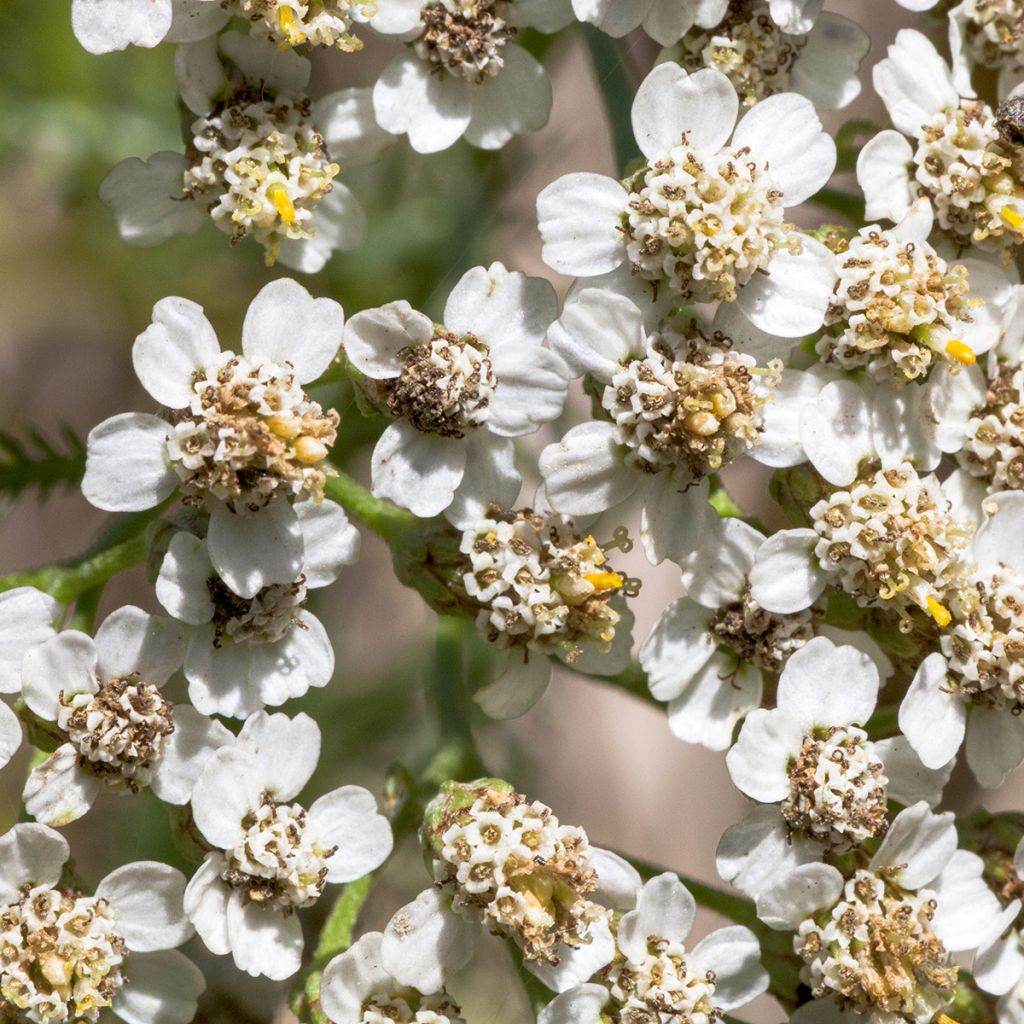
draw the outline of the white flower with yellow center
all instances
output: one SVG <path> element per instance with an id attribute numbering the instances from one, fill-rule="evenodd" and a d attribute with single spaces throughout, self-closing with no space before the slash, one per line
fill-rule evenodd
<path id="1" fill-rule="evenodd" d="M 923 34 L 904 28 L 874 71 L 875 88 L 885 103 L 896 130 L 884 130 L 862 148 L 857 164 L 858 181 L 867 199 L 866 217 L 900 221 L 918 195 L 928 198 L 934 208 L 936 224 L 960 245 L 972 244 L 1004 254 L 1007 260 L 1024 238 L 1024 168 L 1017 147 L 1003 143 L 994 111 L 986 103 L 958 90 L 949 67 Z"/>
<path id="2" fill-rule="evenodd" d="M 665 1024 L 710 1024 L 765 992 L 769 977 L 761 965 L 759 945 L 751 930 L 737 925 L 712 932 L 690 949 L 685 946 L 694 922 L 697 907 L 691 894 L 674 874 L 665 873 L 649 880 L 638 894 L 635 908 L 622 916 L 615 926 L 616 951 L 613 961 L 595 974 L 589 982 L 561 993 L 545 1007 L 538 1019 L 539 1024 L 627 1024 L 640 1020 L 658 1020 Z"/>
<path id="3" fill-rule="evenodd" d="M 165 410 L 164 415 L 125 413 L 107 420 L 90 431 L 83 494 L 96 507 L 114 511 L 142 510 L 156 506 L 178 490 L 187 503 L 204 503 L 210 512 L 207 549 L 218 574 L 236 594 L 249 599 L 271 584 L 291 584 L 302 570 L 304 541 L 294 503 L 324 498 L 325 461 L 339 418 L 308 397 L 301 386 L 318 378 L 338 354 L 345 320 L 341 307 L 330 299 L 314 299 L 296 282 L 283 278 L 264 287 L 250 305 L 242 330 L 242 353 L 223 351 L 200 306 L 183 298 L 167 298 L 155 304 L 152 325 L 134 341 L 133 364 L 144 387 Z"/>
<path id="4" fill-rule="evenodd" d="M 971 73 L 976 66 L 994 70 L 998 73 L 998 94 L 1000 99 L 1006 97 L 1019 82 L 1024 71 L 1024 13 L 1018 0 L 961 0 L 949 13 L 949 41 L 952 58 L 954 78 L 961 93 L 971 94 Z"/>
<path id="5" fill-rule="evenodd" d="M 581 277 L 600 276 L 628 263 L 639 277 L 668 289 L 682 301 L 734 301 L 758 328 L 781 337 L 801 337 L 821 327 L 831 286 L 832 254 L 822 245 L 784 221 L 785 210 L 808 199 L 827 181 L 835 166 L 835 144 L 823 130 L 810 100 L 789 92 L 758 102 L 736 123 L 739 101 L 731 82 L 717 70 L 704 69 L 690 75 L 674 64 L 656 66 L 639 88 L 632 108 L 633 130 L 647 165 L 623 184 L 601 175 L 581 173 L 564 176 L 541 192 L 537 203 L 544 261 L 556 271 Z"/>
<path id="6" fill-rule="evenodd" d="M 185 153 L 159 152 L 145 161 L 132 157 L 115 166 L 100 187 L 100 197 L 113 209 L 122 239 L 132 244 L 150 247 L 178 234 L 192 234 L 210 220 L 229 237 L 232 245 L 251 237 L 263 247 L 267 266 L 277 262 L 309 274 L 321 269 L 335 250 L 356 249 L 366 235 L 365 214 L 352 193 L 336 179 L 342 167 L 375 158 L 389 137 L 374 125 L 369 90 L 350 89 L 325 95 L 314 104 L 306 95 L 311 63 L 290 50 L 282 52 L 232 31 L 217 38 L 178 48 L 176 73 L 182 98 L 195 115 Z"/>
<path id="7" fill-rule="evenodd" d="M 671 60 L 691 73 L 706 67 L 720 71 L 732 81 L 744 106 L 749 107 L 775 93 L 792 92 L 806 96 L 817 109 L 840 109 L 854 100 L 862 89 L 858 70 L 871 45 L 868 35 L 852 21 L 834 13 L 824 12 L 807 34 L 789 34 L 772 19 L 766 0 L 733 0 L 725 19 L 710 28 L 695 26 L 689 29 L 678 42 L 662 52 L 658 61 Z"/>
<path id="8" fill-rule="evenodd" d="M 793 1015 L 795 1021 L 854 1019 L 876 1024 L 916 1021 L 923 1024 L 950 1004 L 956 988 L 957 969 L 949 954 L 976 948 L 987 936 L 999 915 L 999 904 L 982 879 L 983 862 L 975 855 L 958 848 L 953 814 L 935 815 L 923 801 L 897 814 L 885 838 L 866 866 L 844 875 L 833 866 L 817 863 L 800 865 L 786 872 L 757 897 L 758 917 L 773 928 L 795 932 L 794 950 L 804 962 L 800 979 L 811 988 L 815 999 Z"/>
<path id="9" fill-rule="evenodd" d="M 718 848 L 717 863 L 720 875 L 754 898 L 779 872 L 828 855 L 847 853 L 885 834 L 889 826 L 887 802 L 937 804 L 954 762 L 927 771 L 904 737 L 870 741 L 864 727 L 874 712 L 879 689 L 879 673 L 869 655 L 851 646 L 837 646 L 825 637 L 814 638 L 791 656 L 779 679 L 775 709 L 755 709 L 746 718 L 726 761 L 736 788 L 762 805 L 751 811 L 743 822 L 727 831 Z"/>
<path id="10" fill-rule="evenodd" d="M 185 640 L 179 624 L 126 605 L 106 617 L 93 638 L 74 630 L 64 631 L 27 652 L 23 667 L 23 700 L 58 744 L 56 750 L 29 773 L 23 796 L 28 813 L 45 824 L 60 828 L 85 814 L 103 789 L 121 795 L 135 794 L 148 786 L 165 803 L 187 804 L 191 790 L 208 757 L 232 736 L 223 726 L 186 705 L 175 705 L 164 699 L 160 689 L 181 665 Z"/>
<path id="11" fill-rule="evenodd" d="M 768 466 L 791 466 L 806 458 L 797 438 L 798 411 L 816 394 L 821 384 L 809 374 L 781 368 L 786 345 L 761 334 L 731 307 L 722 305 L 709 328 L 694 321 L 673 321 L 654 331 L 645 326 L 642 310 L 626 297 L 602 289 L 583 288 L 571 298 L 550 334 L 551 343 L 577 376 L 586 375 L 600 388 L 603 418 L 574 427 L 560 441 L 545 448 L 539 460 L 548 500 L 555 510 L 574 516 L 598 514 L 634 498 L 642 504 L 641 536 L 647 556 L 655 565 L 667 557 L 678 561 L 699 546 L 702 534 L 716 518 L 706 500 L 709 476 L 736 459 L 747 455 Z"/>
<path id="12" fill-rule="evenodd" d="M 0 1009 L 29 1024 L 95 1023 L 109 1011 L 128 1024 L 190 1024 L 205 983 L 199 970 L 175 948 L 191 937 L 192 929 L 181 909 L 185 880 L 178 870 L 157 862 L 135 862 L 114 870 L 101 881 L 92 896 L 61 885 L 61 874 L 71 852 L 63 837 L 43 824 L 21 823 L 0 838 Z"/>
<path id="13" fill-rule="evenodd" d="M 218 750 L 205 766 L 192 792 L 191 807 L 196 827 L 212 849 L 185 889 L 184 908 L 210 951 L 221 956 L 230 953 L 238 970 L 279 980 L 295 974 L 301 963 L 304 943 L 297 911 L 317 902 L 326 885 L 352 881 L 379 867 L 392 850 L 390 823 L 379 814 L 374 796 L 359 786 L 345 786 L 323 795 L 308 808 L 291 802 L 310 779 L 319 758 L 321 735 L 316 723 L 303 713 L 293 718 L 259 712 L 250 717 L 233 743 Z"/>
<path id="14" fill-rule="evenodd" d="M 546 334 L 558 310 L 552 285 L 496 264 L 467 271 L 449 295 L 441 325 L 401 301 L 353 315 L 344 332 L 345 356 L 364 377 L 368 397 L 396 417 L 377 442 L 372 458 L 372 490 L 377 497 L 385 497 L 425 518 L 444 512 L 459 527 L 475 517 L 470 509 L 480 499 L 510 506 L 519 493 L 521 478 L 514 465 L 514 438 L 526 436 L 561 414 L 568 386 L 568 372 L 558 357 L 544 346 Z"/>

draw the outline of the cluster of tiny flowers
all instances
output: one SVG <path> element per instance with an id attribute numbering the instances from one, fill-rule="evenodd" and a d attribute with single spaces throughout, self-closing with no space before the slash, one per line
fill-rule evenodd
<path id="1" fill-rule="evenodd" d="M 279 805 L 266 796 L 260 807 L 246 815 L 242 822 L 245 834 L 232 849 L 221 855 L 220 877 L 233 888 L 241 890 L 248 902 L 288 914 L 314 904 L 323 891 L 328 873 L 326 863 L 336 849 L 324 846 L 308 823 L 306 811 L 298 805 Z"/>
<path id="2" fill-rule="evenodd" d="M 831 727 L 820 736 L 805 736 L 801 750 L 789 769 L 790 792 L 780 808 L 790 830 L 818 842 L 833 852 L 844 853 L 859 846 L 868 839 L 880 836 L 887 830 L 887 778 L 883 764 L 864 730 L 853 726 Z"/>
<path id="3" fill-rule="evenodd" d="M 284 47 L 308 44 L 335 48 L 347 52 L 355 52 L 363 48 L 363 44 L 352 32 L 353 25 L 367 22 L 377 11 L 377 0 L 250 0 L 221 0 L 221 5 L 230 12 L 249 19 L 278 46 Z"/>
<path id="4" fill-rule="evenodd" d="M 322 137 L 311 122 L 311 106 L 308 98 L 266 100 L 259 91 L 243 90 L 208 116 L 197 119 L 191 127 L 192 137 L 188 150 L 189 165 L 184 176 L 184 196 L 209 208 L 210 215 L 219 228 L 230 236 L 233 245 L 250 235 L 265 247 L 268 266 L 274 264 L 283 239 L 310 239 L 315 237 L 314 212 L 318 202 L 333 189 L 332 181 L 341 168 L 331 160 Z"/>
<path id="5" fill-rule="evenodd" d="M 418 430 L 446 437 L 461 437 L 484 424 L 488 420 L 490 402 L 498 383 L 490 362 L 486 345 L 473 335 L 462 336 L 437 328 L 431 340 L 411 349 L 406 355 L 400 377 L 383 382 L 384 400 L 393 416 L 406 419 Z"/>
<path id="6" fill-rule="evenodd" d="M 361 1019 L 353 1024 L 465 1024 L 461 1009 L 445 992 L 429 995 L 408 990 L 389 994 L 377 994 L 364 1002 Z"/>
<path id="7" fill-rule="evenodd" d="M 421 12 L 422 30 L 414 44 L 417 55 L 443 71 L 476 83 L 482 82 L 498 74 L 504 65 L 503 49 L 516 36 L 516 29 L 508 24 L 511 0 L 435 0 L 426 4 Z"/>
<path id="8" fill-rule="evenodd" d="M 68 1020 L 96 1022 L 124 984 L 120 968 L 127 954 L 125 944 L 116 931 L 108 902 L 49 887 L 26 888 L 19 900 L 0 909 L 0 1018 L 6 1001 L 16 1012 L 15 1018 L 38 1024 L 58 1024 Z"/>
<path id="9" fill-rule="evenodd" d="M 65 733 L 78 754 L 80 763 L 102 778 L 113 789 L 135 792 L 151 783 L 154 771 L 160 762 L 169 736 L 174 731 L 173 706 L 162 698 L 160 690 L 135 678 L 110 679 L 94 694 L 84 693 L 62 696 L 58 711 L 57 724 Z"/>
<path id="10" fill-rule="evenodd" d="M 750 594 L 748 586 L 740 600 L 719 609 L 711 623 L 710 629 L 717 642 L 732 651 L 739 661 L 773 673 L 780 672 L 791 654 L 806 644 L 815 634 L 815 624 L 821 613 L 814 607 L 787 614 L 774 613 L 761 608 Z"/>
<path id="11" fill-rule="evenodd" d="M 174 429 L 168 444 L 170 458 L 188 496 L 197 500 L 207 493 L 228 502 L 243 502 L 257 508 L 278 493 L 287 493 L 299 500 L 322 497 L 326 474 L 321 465 L 336 437 L 338 413 L 325 411 L 305 394 L 289 366 L 225 352 L 219 359 L 195 375 L 192 400 L 186 409 L 174 412 Z"/>
<path id="12" fill-rule="evenodd" d="M 1024 487 L 1024 367 L 1002 365 L 988 385 L 984 405 L 974 411 L 967 428 L 967 434 L 962 448 L 957 455 L 960 465 L 973 475 L 985 479 L 991 492 Z"/>
<path id="13" fill-rule="evenodd" d="M 580 537 L 569 518 L 555 513 L 544 516 L 526 509 L 484 519 L 463 533 L 460 549 L 467 563 L 461 581 L 470 600 L 480 606 L 476 623 L 489 641 L 506 647 L 520 645 L 542 654 L 559 652 L 571 662 L 583 641 L 607 648 L 612 642 L 620 615 L 608 602 L 627 582 L 609 567 L 605 553 L 592 536 Z"/>
<path id="14" fill-rule="evenodd" d="M 1024 709 L 1024 581 L 1010 572 L 997 572 L 986 578 L 975 577 L 955 590 L 949 602 L 954 622 L 941 638 L 942 649 L 947 658 L 958 693 L 969 702 L 1021 714 Z"/>
<path id="15" fill-rule="evenodd" d="M 666 331 L 655 339 L 646 356 L 623 364 L 603 392 L 602 405 L 616 423 L 621 443 L 629 447 L 628 461 L 649 473 L 675 466 L 684 467 L 695 481 L 751 450 L 758 443 L 764 420 L 763 410 L 781 379 L 781 362 L 774 362 L 766 369 L 757 367 L 754 357 L 731 350 L 728 339 L 685 338 Z"/>
<path id="16" fill-rule="evenodd" d="M 665 284 L 683 299 L 696 302 L 734 301 L 739 287 L 747 283 L 757 271 L 766 269 L 775 251 L 801 252 L 801 243 L 792 226 L 784 222 L 783 193 L 773 182 L 769 172 L 752 158 L 749 150 L 723 151 L 702 159 L 692 151 L 685 139 L 662 158 L 639 171 L 627 185 L 630 193 L 622 225 L 627 242 L 627 253 L 636 274 L 649 281 Z"/>
<path id="17" fill-rule="evenodd" d="M 917 131 L 917 147 L 914 155 L 915 175 L 921 194 L 929 197 L 936 212 L 938 224 L 962 243 L 972 242 L 983 248 L 1009 252 L 1024 239 L 1024 220 L 1005 203 L 1008 198 L 1024 201 L 1024 170 L 1019 155 L 1003 144 L 997 117 L 990 107 L 980 100 L 964 99 L 957 108 L 937 113 Z"/>
<path id="18" fill-rule="evenodd" d="M 596 976 L 608 989 L 613 1002 L 604 1011 L 613 1024 L 638 1024 L 643 1021 L 659 1021 L 663 1024 L 712 1024 L 723 1016 L 714 1003 L 715 979 L 713 972 L 703 976 L 693 973 L 683 944 L 656 937 L 649 940 L 643 962 L 628 960 L 620 954 Z"/>
<path id="19" fill-rule="evenodd" d="M 531 802 L 498 780 L 483 780 L 475 784 L 452 785 L 427 808 L 427 840 L 433 859 L 435 883 L 453 894 L 453 909 L 467 918 L 481 922 L 497 934 L 514 939 L 528 960 L 558 964 L 558 943 L 574 946 L 589 944 L 591 926 L 607 913 L 587 897 L 597 889 L 597 877 L 590 861 L 590 847 L 586 834 L 579 828 L 561 824 L 548 807 L 537 801 Z"/>
<path id="20" fill-rule="evenodd" d="M 806 36 L 785 35 L 772 18 L 765 3 L 752 3 L 748 0 L 732 0 L 729 12 L 724 20 L 713 29 L 691 29 L 680 42 L 679 64 L 691 73 L 705 67 L 714 68 L 729 78 L 745 106 L 750 106 L 767 97 L 787 90 L 793 65 L 806 43 Z"/>
<path id="21" fill-rule="evenodd" d="M 215 609 L 213 619 L 215 634 L 215 644 L 220 645 L 225 637 L 234 642 L 273 643 L 283 638 L 292 626 L 302 623 L 297 614 L 306 600 L 305 576 L 301 576 L 291 584 L 274 584 L 264 588 L 250 599 L 239 597 L 214 575 L 207 582 L 207 587 Z"/>
<path id="22" fill-rule="evenodd" d="M 958 324 L 971 323 L 968 274 L 964 265 L 948 265 L 926 241 L 902 241 L 874 226 L 862 229 L 838 255 L 836 263 L 838 278 L 826 315 L 827 329 L 815 347 L 822 360 L 848 370 L 866 366 L 873 378 L 898 384 L 924 378 L 939 360 L 955 366 L 975 361 L 970 348 L 957 338 Z"/>
<path id="23" fill-rule="evenodd" d="M 836 491 L 810 508 L 812 524 L 819 537 L 814 554 L 841 589 L 854 597 L 861 606 L 888 602 L 902 612 L 914 605 L 929 612 L 942 626 L 949 622 L 949 612 L 940 602 L 949 585 L 955 580 L 969 532 L 957 524 L 935 476 L 920 476 L 908 462 L 898 468 L 880 469 L 862 476 L 849 490 Z"/>
<path id="24" fill-rule="evenodd" d="M 967 0 L 964 12 L 967 26 L 967 42 L 974 61 L 989 67 L 999 67 L 1008 59 L 1019 58 L 1024 48 L 1024 10 L 1018 0 Z"/>
<path id="25" fill-rule="evenodd" d="M 948 1004 L 956 984 L 957 968 L 949 965 L 947 951 L 930 927 L 937 902 L 929 890 L 910 892 L 902 890 L 883 874 L 859 870 L 846 884 L 840 903 L 799 925 L 793 947 L 806 963 L 800 975 L 816 997 L 831 996 L 841 1007 L 887 1015 L 886 1019 L 913 1019 L 925 1021 Z"/>

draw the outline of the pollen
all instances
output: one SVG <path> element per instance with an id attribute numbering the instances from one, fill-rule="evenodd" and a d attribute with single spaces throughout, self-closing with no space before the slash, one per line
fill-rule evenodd
<path id="1" fill-rule="evenodd" d="M 621 574 L 613 572 L 599 572 L 588 574 L 584 577 L 595 589 L 598 593 L 610 590 L 616 590 L 622 588 L 624 580 Z"/>
<path id="2" fill-rule="evenodd" d="M 967 366 L 973 365 L 976 361 L 976 357 L 974 351 L 967 345 L 963 342 L 958 340 L 952 340 L 947 343 L 945 349 L 946 353 L 959 362 Z"/>
<path id="3" fill-rule="evenodd" d="M 279 45 L 279 49 L 286 49 L 290 46 L 295 46 L 304 42 L 306 38 L 305 34 L 298 28 L 298 22 L 295 11 L 291 7 L 283 6 L 278 11 L 279 26 L 287 39 Z"/>
<path id="4" fill-rule="evenodd" d="M 1003 206 L 1000 210 L 1000 217 L 1016 231 L 1020 231 L 1024 230 L 1024 218 L 1015 210 L 1008 206 Z"/>
<path id="5" fill-rule="evenodd" d="M 283 184 L 276 182 L 267 189 L 267 194 L 276 208 L 282 220 L 289 226 L 294 223 L 296 215 L 295 207 Z"/>
<path id="6" fill-rule="evenodd" d="M 951 621 L 952 617 L 948 608 L 932 597 L 928 597 L 926 601 L 927 611 L 941 628 L 948 626 Z"/>

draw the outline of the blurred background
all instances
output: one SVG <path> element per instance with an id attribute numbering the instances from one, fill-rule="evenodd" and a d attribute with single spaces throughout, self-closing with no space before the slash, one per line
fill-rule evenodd
<path id="1" fill-rule="evenodd" d="M 132 372 L 129 350 L 134 337 L 148 325 L 152 303 L 167 295 L 183 295 L 204 305 L 226 348 L 236 347 L 245 306 L 265 282 L 288 271 L 268 271 L 256 244 L 230 249 L 225 236 L 212 227 L 148 250 L 124 246 L 95 190 L 118 160 L 182 146 L 170 47 L 91 57 L 72 38 L 68 0 L 5 0 L 0 54 L 0 430 L 23 439 L 32 429 L 57 443 L 64 426 L 83 439 L 92 425 L 113 413 L 152 406 Z M 439 319 L 446 295 L 466 268 L 499 259 L 513 269 L 550 278 L 563 295 L 568 284 L 542 264 L 533 203 L 538 191 L 566 171 L 616 173 L 602 101 L 585 48 L 571 29 L 554 40 L 532 39 L 553 78 L 555 101 L 551 122 L 542 132 L 516 139 L 499 154 L 481 154 L 462 143 L 437 156 L 418 156 L 402 140 L 376 165 L 341 174 L 369 212 L 369 239 L 357 253 L 337 254 L 322 273 L 301 281 L 311 292 L 340 300 L 348 314 L 400 298 Z M 561 671 L 542 702 L 524 719 L 501 727 L 479 722 L 478 740 L 487 767 L 553 808 L 562 821 L 583 825 L 594 842 L 713 882 L 716 839 L 745 813 L 746 804 L 729 783 L 723 756 L 684 745 L 670 734 L 660 709 Z M 364 531 L 362 559 L 312 605 L 332 634 L 339 668 L 331 685 L 285 707 L 314 715 L 325 733 L 324 754 L 309 794 L 357 782 L 379 794 L 385 770 L 396 759 L 412 764 L 428 755 L 436 735 L 421 689 L 432 660 L 433 614 L 395 579 L 385 545 Z M 176 843 L 172 819 L 151 794 L 125 799 L 103 796 L 90 815 L 67 829 L 79 875 L 90 886 L 116 864 L 157 857 L 191 870 L 190 852 Z M 0 575 L 54 561 L 84 551 L 109 520 L 74 491 L 54 491 L 44 503 L 33 490 L 0 510 Z M 283 1020 L 286 987 L 246 978 L 194 940 L 186 949 L 205 971 L 209 986 L 199 1020 L 241 1022 Z M 452 987 L 470 1022 L 524 1022 L 530 1015 L 501 943 L 496 939 Z M 367 48 L 359 55 L 315 54 L 313 96 L 347 85 L 370 85 L 396 48 L 366 32 Z M 406 844 L 375 888 L 362 920 L 366 929 L 377 927 L 428 881 L 413 844 Z M 381 424 L 362 419 L 344 386 L 315 396 L 344 414 L 336 453 L 351 474 L 367 482 L 369 452 Z M 825 6 L 855 19 L 874 36 L 864 76 L 900 26 L 921 22 L 891 0 L 832 0 Z M 667 565 L 654 570 L 635 551 L 624 567 L 645 581 L 636 609 L 638 642 L 679 589 L 677 572 Z M 767 477 L 747 466 L 726 478 L 739 503 L 769 523 L 781 523 L 767 495 Z M 112 581 L 105 594 L 99 616 L 125 602 L 160 611 L 141 568 Z M 0 775 L 0 833 L 16 822 L 27 754 Z M 657 47 L 640 32 L 620 45 L 634 82 L 653 64 Z M 1006 798 L 978 792 L 958 776 L 950 790 L 950 807 L 1002 809 Z M 884 123 L 882 107 L 868 91 L 852 108 L 826 119 L 830 128 L 857 116 Z M 534 450 L 556 438 L 582 407 L 582 401 L 530 442 Z M 745 1016 L 756 1024 L 781 1020 L 782 1011 L 765 997 Z M 312 933 L 330 904 L 330 891 L 306 917 Z M 702 913 L 696 935 L 720 923 Z M 809 208 L 805 223 L 836 218 Z"/>

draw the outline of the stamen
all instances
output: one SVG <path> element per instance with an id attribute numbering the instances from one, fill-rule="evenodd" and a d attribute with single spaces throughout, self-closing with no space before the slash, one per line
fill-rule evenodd
<path id="1" fill-rule="evenodd" d="M 927 611 L 941 628 L 948 626 L 952 618 L 951 611 L 934 598 L 929 596 L 926 601 Z"/>
<path id="2" fill-rule="evenodd" d="M 946 353 L 959 362 L 968 366 L 975 364 L 976 358 L 974 351 L 968 345 L 961 341 L 957 340 L 952 340 L 947 343 L 945 349 Z"/>
<path id="3" fill-rule="evenodd" d="M 298 438 L 294 446 L 294 453 L 297 460 L 304 465 L 314 465 L 322 461 L 327 457 L 328 449 L 322 442 L 310 436 L 304 436 Z"/>
<path id="4" fill-rule="evenodd" d="M 304 42 L 306 38 L 305 34 L 298 29 L 295 11 L 286 5 L 279 8 L 278 17 L 281 29 L 287 37 L 287 42 L 280 45 L 278 49 L 286 49 L 290 46 L 295 46 Z"/>
<path id="5" fill-rule="evenodd" d="M 1004 205 L 999 211 L 1001 218 L 1015 230 L 1018 231 L 1024 230 L 1024 218 L 1011 207 Z"/>
<path id="6" fill-rule="evenodd" d="M 294 223 L 296 215 L 295 207 L 284 186 L 281 182 L 276 182 L 267 189 L 267 194 L 275 206 L 283 221 L 290 226 Z"/>
<path id="7" fill-rule="evenodd" d="M 599 572 L 585 575 L 585 579 L 592 584 L 598 593 L 610 590 L 616 590 L 622 588 L 624 581 L 623 577 L 619 573 L 611 572 Z"/>

